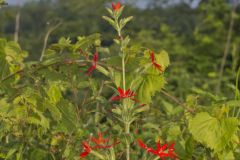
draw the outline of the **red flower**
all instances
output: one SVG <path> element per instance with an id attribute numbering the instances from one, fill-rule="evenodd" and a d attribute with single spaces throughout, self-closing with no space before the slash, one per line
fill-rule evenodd
<path id="1" fill-rule="evenodd" d="M 87 156 L 92 150 L 93 148 L 94 150 L 101 149 L 106 149 L 114 147 L 117 144 L 121 142 L 117 141 L 110 145 L 106 144 L 109 142 L 109 139 L 107 138 L 104 139 L 101 132 L 98 133 L 98 138 L 93 137 L 89 139 L 92 141 L 92 142 L 96 144 L 95 146 L 90 146 L 88 142 L 83 142 L 82 144 L 84 148 L 84 150 L 80 155 L 81 158 L 83 158 Z"/>
<path id="2" fill-rule="evenodd" d="M 93 59 L 92 66 L 89 67 L 87 71 L 87 75 L 89 75 L 95 70 L 97 66 L 98 57 L 98 53 L 97 50 L 93 57 Z"/>
<path id="3" fill-rule="evenodd" d="M 114 11 L 118 11 L 121 7 L 121 3 L 119 2 L 118 1 L 115 5 L 112 1 L 112 7 Z"/>
<path id="4" fill-rule="evenodd" d="M 83 158 L 87 156 L 91 151 L 91 148 L 87 142 L 83 142 L 82 144 L 84 148 L 84 150 L 80 155 L 81 158 Z"/>
<path id="5" fill-rule="evenodd" d="M 104 148 L 102 149 L 110 148 L 114 146 L 119 143 L 118 141 L 111 145 L 107 145 L 107 144 L 109 141 L 109 139 L 107 138 L 104 139 L 101 132 L 98 133 L 98 138 L 92 137 L 91 140 L 92 142 L 96 144 L 96 145 L 91 148 L 98 149 Z"/>
<path id="6" fill-rule="evenodd" d="M 98 145 L 105 144 L 110 140 L 107 138 L 104 139 L 102 136 L 102 134 L 100 131 L 98 134 L 98 138 L 93 137 L 92 136 L 91 141 Z"/>
<path id="7" fill-rule="evenodd" d="M 154 52 L 150 52 L 152 53 L 150 54 L 152 63 L 155 68 L 162 72 L 164 71 L 161 65 L 156 62 L 156 60 Z"/>
<path id="8" fill-rule="evenodd" d="M 174 143 L 170 145 L 170 147 L 167 146 L 169 145 L 168 144 L 164 144 L 162 147 L 159 140 L 157 143 L 157 149 L 155 150 L 152 148 L 147 147 L 141 140 L 138 140 L 138 145 L 142 148 L 146 150 L 148 152 L 158 156 L 163 160 L 165 159 L 163 158 L 167 158 L 165 157 L 176 159 L 177 157 L 176 153 L 174 151 L 174 145 L 175 145 Z M 169 148 L 167 149 L 167 148 L 167 147 Z M 166 149 L 167 151 L 166 153 Z"/>
<path id="9" fill-rule="evenodd" d="M 119 96 L 115 96 L 110 99 L 113 101 L 121 100 L 121 99 L 134 97 L 136 94 L 129 89 L 125 91 L 119 87 L 118 86 L 118 90 Z"/>

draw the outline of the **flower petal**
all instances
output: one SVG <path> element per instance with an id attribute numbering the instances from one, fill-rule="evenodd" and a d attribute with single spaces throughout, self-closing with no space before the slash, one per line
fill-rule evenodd
<path id="1" fill-rule="evenodd" d="M 137 140 L 139 146 L 144 149 L 148 149 L 146 145 L 140 140 Z"/>
<path id="2" fill-rule="evenodd" d="M 119 96 L 115 96 L 111 98 L 111 101 L 117 101 L 122 99 L 123 98 Z"/>
<path id="3" fill-rule="evenodd" d="M 90 152 L 85 151 L 83 152 L 79 155 L 82 159 L 83 158 L 86 157 Z"/>
<path id="4" fill-rule="evenodd" d="M 124 94 L 124 90 L 123 90 L 119 87 L 118 86 L 118 91 L 120 96 L 124 96 L 125 92 Z"/>
<path id="5" fill-rule="evenodd" d="M 150 54 L 152 63 L 156 62 L 155 61 L 155 57 L 154 52 L 150 52 L 152 53 Z"/>
<path id="6" fill-rule="evenodd" d="M 97 50 L 93 57 L 93 61 L 96 62 L 98 61 L 98 57 L 99 57 Z"/>
<path id="7" fill-rule="evenodd" d="M 121 3 L 119 2 L 118 1 L 115 7 L 115 10 L 119 10 L 121 7 Z"/>

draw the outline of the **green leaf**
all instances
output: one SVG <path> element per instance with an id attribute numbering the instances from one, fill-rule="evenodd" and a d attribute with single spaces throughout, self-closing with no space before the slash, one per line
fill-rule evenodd
<path id="1" fill-rule="evenodd" d="M 187 139 L 185 144 L 186 156 L 190 158 L 190 156 L 191 158 L 194 150 L 194 141 L 192 136 Z"/>
<path id="2" fill-rule="evenodd" d="M 12 157 L 17 150 L 16 148 L 13 148 L 9 149 L 9 150 L 5 158 L 6 160 Z"/>
<path id="3" fill-rule="evenodd" d="M 58 84 L 52 84 L 50 88 L 48 89 L 47 93 L 50 100 L 52 102 L 55 104 L 58 102 L 59 102 L 59 101 L 62 97 L 61 91 L 57 85 Z"/>
<path id="4" fill-rule="evenodd" d="M 103 67 L 99 65 L 98 64 L 96 69 L 103 74 L 108 77 L 109 75 L 109 71 L 107 70 Z"/>
<path id="5" fill-rule="evenodd" d="M 120 20 L 120 29 L 123 29 L 127 23 L 131 21 L 133 18 L 133 16 L 129 16 L 131 17 L 124 18 Z"/>
<path id="6" fill-rule="evenodd" d="M 62 118 L 59 124 L 58 129 L 60 129 L 62 131 L 71 133 L 72 132 L 75 130 L 76 130 L 78 121 L 77 118 L 77 114 L 75 109 L 73 105 L 68 101 L 67 100 L 61 99 L 58 103 L 57 105 L 62 115 Z"/>
<path id="7" fill-rule="evenodd" d="M 173 141 L 177 139 L 179 135 L 180 137 L 181 133 L 180 126 L 176 125 L 174 125 L 170 127 L 168 131 L 168 134 L 167 141 Z"/>
<path id="8" fill-rule="evenodd" d="M 218 156 L 219 160 L 236 160 L 238 159 L 235 159 L 234 155 L 232 151 L 227 151 L 229 152 L 225 151 L 222 153 L 218 153 Z"/>
<path id="9" fill-rule="evenodd" d="M 50 103 L 48 100 L 45 100 L 43 103 L 43 104 L 47 109 L 50 113 L 52 117 L 55 121 L 57 121 L 61 120 L 62 116 L 61 112 L 60 111 L 55 104 Z"/>
<path id="10" fill-rule="evenodd" d="M 106 16 L 102 16 L 102 18 L 108 22 L 114 29 L 118 30 L 118 28 L 116 24 L 112 18 L 111 20 L 111 18 Z"/>
<path id="11" fill-rule="evenodd" d="M 118 107 L 113 109 L 112 108 L 112 112 L 118 115 L 121 115 L 122 114 L 122 110 Z"/>
<path id="12" fill-rule="evenodd" d="M 165 68 L 169 66 L 170 62 L 168 54 L 165 50 L 164 50 L 160 51 L 160 53 L 156 54 L 155 53 L 156 62 L 160 64 L 163 68 Z"/>
<path id="13" fill-rule="evenodd" d="M 134 114 L 136 114 L 147 111 L 150 109 L 149 105 L 146 105 L 142 106 L 137 106 L 136 110 L 135 108 L 134 110 Z"/>
<path id="14" fill-rule="evenodd" d="M 38 149 L 34 149 L 30 154 L 30 159 L 41 160 L 45 160 L 49 158 L 49 153 L 41 149 L 37 148 Z"/>
<path id="15" fill-rule="evenodd" d="M 111 72 L 111 77 L 117 87 L 119 87 L 122 79 L 121 77 L 121 73 L 117 71 L 114 71 L 113 69 L 109 70 L 111 71 L 110 74 Z"/>
<path id="16" fill-rule="evenodd" d="M 28 123 L 41 126 L 45 129 L 49 129 L 50 125 L 49 119 L 48 119 L 44 116 L 42 112 L 38 111 L 35 109 L 34 108 L 34 112 L 38 115 L 38 117 L 34 116 L 36 117 L 31 116 L 33 117 L 27 117 L 26 120 Z"/>
<path id="17" fill-rule="evenodd" d="M 189 130 L 190 132 L 193 136 L 195 140 L 205 145 L 210 148 L 215 150 L 217 152 L 222 151 L 225 147 L 231 141 L 235 134 L 238 128 L 238 120 L 235 118 L 224 118 L 220 120 L 216 118 L 211 116 L 206 112 L 203 112 L 199 113 L 193 118 L 189 120 Z"/>
<path id="18" fill-rule="evenodd" d="M 1 80 L 7 76 L 10 72 L 9 69 L 9 65 L 6 60 L 5 57 L 5 56 L 1 51 L 0 49 L 0 69 L 1 67 L 0 72 L 0 80 Z"/>
<path id="19" fill-rule="evenodd" d="M 142 103 L 147 104 L 151 103 L 152 100 L 152 96 L 154 96 L 156 92 L 161 90 L 166 82 L 163 76 L 164 75 L 149 75 L 151 74 L 139 77 L 137 84 L 139 84 L 139 87 L 137 89 L 137 94 L 136 98 Z"/>

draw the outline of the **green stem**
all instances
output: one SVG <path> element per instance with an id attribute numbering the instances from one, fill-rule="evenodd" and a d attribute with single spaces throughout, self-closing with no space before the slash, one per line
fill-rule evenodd
<path id="1" fill-rule="evenodd" d="M 91 153 L 92 154 L 102 160 L 105 160 L 104 156 L 97 152 L 92 150 Z"/>
<path id="2" fill-rule="evenodd" d="M 123 47 L 123 40 L 124 40 L 121 33 L 121 30 L 118 19 L 117 17 L 114 18 L 117 28 L 118 35 L 120 39 L 120 50 L 122 58 L 122 78 L 123 90 L 126 91 L 126 83 L 125 66 L 125 55 Z M 126 140 L 126 160 L 130 160 L 130 144 L 128 140 Z M 125 134 L 128 136 L 130 133 L 130 122 L 129 124 L 128 120 L 124 119 L 125 130 Z M 124 99 L 122 103 L 124 108 L 125 108 L 125 101 Z M 127 117 L 127 115 L 123 115 L 123 117 Z M 126 111 L 125 114 L 128 114 Z"/>
<path id="3" fill-rule="evenodd" d="M 157 157 L 153 160 L 159 160 L 160 157 Z"/>
<path id="4" fill-rule="evenodd" d="M 127 138 L 126 143 L 126 160 L 130 160 L 130 144 Z M 126 122 L 125 123 L 125 132 L 127 136 L 130 134 L 130 123 Z"/>
<path id="5" fill-rule="evenodd" d="M 122 67 L 123 81 L 123 87 L 124 91 L 126 91 L 126 87 L 125 76 L 125 65 L 124 54 L 122 54 Z"/>
<path id="6" fill-rule="evenodd" d="M 239 93 L 238 84 L 240 73 L 240 66 L 237 72 L 236 82 L 235 87 L 235 100 L 238 100 L 239 98 Z M 235 116 L 236 108 L 236 106 L 234 106 L 233 112 L 233 116 Z M 237 118 L 240 112 L 240 108 L 239 108 L 236 116 Z"/>

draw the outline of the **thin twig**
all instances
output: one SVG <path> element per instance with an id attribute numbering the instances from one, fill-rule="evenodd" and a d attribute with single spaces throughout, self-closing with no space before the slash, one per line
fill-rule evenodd
<path id="1" fill-rule="evenodd" d="M 63 64 L 67 65 L 72 64 L 76 64 L 77 61 L 77 63 L 81 62 L 77 60 L 76 61 L 72 60 L 71 63 L 67 62 L 65 61 L 67 60 L 62 60 L 64 61 L 57 61 L 50 64 L 44 65 L 39 67 L 34 70 L 31 71 L 31 73 L 34 73 L 45 68 L 58 64 Z M 21 69 L 7 76 L 0 80 L 0 84 L 1 84 L 5 81 L 17 75 L 21 74 L 25 72 L 29 72 L 29 69 L 28 71 L 26 67 L 25 69 Z M 83 60 L 82 62 L 84 62 Z"/>
<path id="2" fill-rule="evenodd" d="M 235 14 L 236 12 L 237 4 L 236 0 L 235 0 L 231 11 L 231 18 L 229 26 L 228 34 L 226 44 L 225 46 L 223 55 L 221 64 L 219 73 L 219 77 L 216 90 L 216 94 L 219 94 L 221 90 L 221 85 L 223 76 L 224 66 L 225 68 L 226 61 L 230 48 L 232 37 L 234 24 L 235 22 Z"/>
<path id="3" fill-rule="evenodd" d="M 181 106 L 186 110 L 191 113 L 194 113 L 194 110 L 189 108 L 186 104 L 176 97 L 167 92 L 167 91 L 163 89 L 162 88 L 161 93 L 168 97 L 179 105 Z"/>
<path id="4" fill-rule="evenodd" d="M 47 45 L 48 39 L 51 33 L 55 30 L 60 26 L 61 22 L 59 22 L 59 23 L 49 29 L 46 34 L 44 40 L 43 48 L 41 54 L 40 61 L 42 61 L 44 56 Z"/>
<path id="5" fill-rule="evenodd" d="M 16 42 L 18 42 L 19 36 L 20 20 L 20 17 L 21 15 L 19 10 L 16 16 L 15 27 L 14 40 Z"/>

